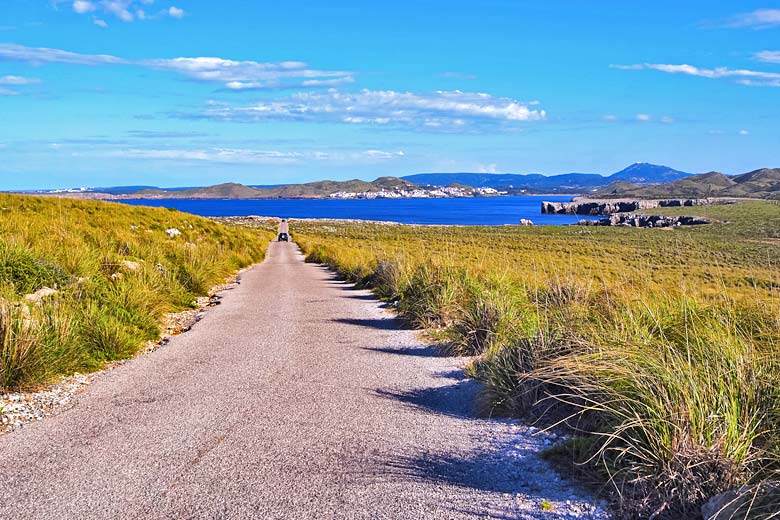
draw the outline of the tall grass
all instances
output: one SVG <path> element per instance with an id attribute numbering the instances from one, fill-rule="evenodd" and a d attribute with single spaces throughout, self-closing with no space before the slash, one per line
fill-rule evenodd
<path id="1" fill-rule="evenodd" d="M 165 209 L 134 207 L 110 203 L 0 195 L 0 387 L 5 390 L 32 386 L 58 375 L 99 368 L 103 362 L 132 356 L 147 340 L 158 338 L 164 314 L 192 307 L 197 299 L 237 270 L 261 259 L 272 233 L 260 230 L 246 230 L 224 226 L 209 220 Z M 36 301 L 27 296 L 45 287 L 55 290 L 55 294 Z M 171 238 L 165 231 L 172 227 L 182 233 Z"/>
<path id="2" fill-rule="evenodd" d="M 624 518 L 698 519 L 702 506 L 713 496 L 732 491 L 732 501 L 717 518 L 780 518 L 780 281 L 775 267 L 780 261 L 780 210 L 773 205 L 751 204 L 706 209 L 714 217 L 731 223 L 670 231 L 566 228 L 452 228 L 333 223 L 296 223 L 297 239 L 312 260 L 326 264 L 348 279 L 373 288 L 379 296 L 396 302 L 401 317 L 422 328 L 442 328 L 453 353 L 474 356 L 467 372 L 484 383 L 483 403 L 486 413 L 525 416 L 545 427 L 566 427 L 571 439 L 556 451 L 585 478 L 600 484 Z"/>

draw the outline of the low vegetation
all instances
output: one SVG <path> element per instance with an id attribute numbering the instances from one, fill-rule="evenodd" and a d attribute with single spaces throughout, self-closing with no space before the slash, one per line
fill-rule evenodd
<path id="1" fill-rule="evenodd" d="M 598 191 L 595 196 L 630 198 L 667 198 L 732 197 L 774 199 L 780 199 L 780 169 L 765 168 L 734 176 L 728 176 L 718 172 L 711 172 L 678 179 L 672 182 L 642 186 L 624 181 L 617 181 Z"/>
<path id="2" fill-rule="evenodd" d="M 698 518 L 702 507 L 710 498 L 732 491 L 717 518 L 777 518 L 780 505 L 780 299 L 780 205 L 758 202 L 694 209 L 715 220 L 715 224 L 673 230 L 565 227 L 437 227 L 339 222 L 295 222 L 296 239 L 312 262 L 326 263 L 346 279 L 374 289 L 380 297 L 396 302 L 400 317 L 419 327 L 428 328 L 455 353 L 473 356 L 467 372 L 484 383 L 484 409 L 487 414 L 524 416 L 546 427 L 566 427 L 571 435 L 549 455 L 572 466 L 582 477 L 613 498 L 617 509 L 627 518 Z"/>
<path id="3" fill-rule="evenodd" d="M 224 226 L 208 220 L 170 210 L 127 206 L 111 203 L 0 195 L 0 387 L 4 390 L 18 389 L 45 382 L 54 376 L 100 368 L 104 362 L 132 356 L 146 341 L 158 338 L 164 314 L 193 307 L 197 298 L 238 270 L 262 258 L 271 234 Z"/>

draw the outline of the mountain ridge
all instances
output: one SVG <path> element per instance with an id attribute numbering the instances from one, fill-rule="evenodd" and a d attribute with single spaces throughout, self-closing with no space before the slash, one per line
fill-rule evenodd
<path id="1" fill-rule="evenodd" d="M 665 166 L 646 163 L 635 163 L 608 176 L 584 173 L 571 173 L 548 176 L 539 174 L 439 173 L 423 173 L 397 177 L 387 176 L 368 181 L 357 179 L 341 181 L 323 180 L 298 184 L 264 185 L 247 185 L 231 182 L 202 187 L 162 189 L 148 186 L 63 190 L 35 193 L 80 198 L 133 199 L 226 199 L 327 198 L 344 194 L 362 195 L 390 192 L 404 196 L 450 196 L 446 192 L 467 191 L 456 196 L 469 196 L 468 188 L 474 189 L 471 195 L 478 195 L 495 190 L 512 194 L 566 194 L 611 197 L 688 197 L 725 196 L 774 198 L 773 193 L 780 192 L 780 169 L 764 168 L 741 174 L 730 176 L 717 172 L 691 174 Z"/>
<path id="2" fill-rule="evenodd" d="M 595 193 L 594 196 L 613 198 L 667 198 L 690 197 L 723 197 L 780 199 L 780 168 L 764 168 L 734 176 L 728 176 L 719 172 L 709 172 L 677 180 L 672 182 L 645 186 L 624 182 L 613 183 Z"/>

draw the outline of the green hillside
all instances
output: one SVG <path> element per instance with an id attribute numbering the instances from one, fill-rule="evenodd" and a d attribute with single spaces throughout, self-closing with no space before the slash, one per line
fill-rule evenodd
<path id="1" fill-rule="evenodd" d="M 96 369 L 105 362 L 132 356 L 146 341 L 158 338 L 165 314 L 193 307 L 195 300 L 238 270 L 262 259 L 271 233 L 227 227 L 210 220 L 171 210 L 121 205 L 116 203 L 0 194 L 0 389 L 11 389 L 43 382 L 54 376 Z"/>
<path id="2" fill-rule="evenodd" d="M 165 190 L 159 189 L 145 190 L 129 195 L 124 195 L 116 198 L 133 198 L 152 199 L 165 198 L 212 199 L 217 198 L 236 199 L 281 198 L 322 198 L 338 192 L 350 192 L 361 193 L 400 189 L 417 189 L 417 185 L 396 177 L 382 177 L 370 182 L 355 179 L 344 181 L 333 181 L 327 180 L 308 183 L 287 185 L 270 188 L 255 188 L 236 183 L 229 183 L 206 187 L 183 190 Z"/>
<path id="3" fill-rule="evenodd" d="M 780 199 L 780 169 L 770 169 L 766 168 L 735 176 L 727 176 L 718 172 L 713 172 L 692 176 L 669 183 L 646 186 L 641 186 L 625 182 L 613 183 L 596 193 L 595 196 L 611 197 L 660 198 L 697 197 L 730 197 L 776 199 Z"/>

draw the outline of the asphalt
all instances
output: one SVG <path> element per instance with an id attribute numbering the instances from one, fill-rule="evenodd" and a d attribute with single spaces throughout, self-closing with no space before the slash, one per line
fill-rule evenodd
<path id="1" fill-rule="evenodd" d="M 337 280 L 324 268 L 306 263 L 293 243 L 272 243 L 266 261 L 244 273 L 239 286 L 222 294 L 221 304 L 209 310 L 200 322 L 162 348 L 132 360 L 97 379 L 68 411 L 0 437 L 0 519 L 210 518 L 477 518 L 531 518 L 528 503 L 545 496 L 515 493 L 528 482 L 527 467 L 506 455 L 504 448 L 513 441 L 517 426 L 509 422 L 477 419 L 474 415 L 476 384 L 462 377 L 463 360 L 438 356 L 435 349 L 417 340 L 415 331 L 406 330 L 369 294 Z"/>

